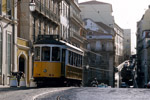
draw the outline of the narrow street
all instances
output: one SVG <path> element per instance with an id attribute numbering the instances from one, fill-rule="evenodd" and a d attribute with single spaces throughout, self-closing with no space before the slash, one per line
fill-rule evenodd
<path id="1" fill-rule="evenodd" d="M 37 88 L 19 89 L 14 89 L 16 88 L 9 90 L 11 89 L 6 88 L 0 89 L 0 91 L 1 97 L 0 95 L 0 100 L 148 100 L 149 98 L 150 90 L 148 89 L 144 89 L 126 88 L 106 88 L 88 87 L 77 88 L 75 87 L 66 87 L 68 88 L 61 87 L 63 88 Z"/>

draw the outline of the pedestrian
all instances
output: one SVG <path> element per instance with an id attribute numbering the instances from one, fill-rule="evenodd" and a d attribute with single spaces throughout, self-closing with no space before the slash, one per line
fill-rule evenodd
<path id="1" fill-rule="evenodd" d="M 17 73 L 17 77 L 18 87 L 20 84 L 20 80 L 23 74 L 24 73 L 20 71 Z"/>
<path id="2" fill-rule="evenodd" d="M 97 78 L 93 78 L 95 79 L 91 82 L 91 86 L 93 87 L 97 87 L 98 85 L 98 83 Z"/>

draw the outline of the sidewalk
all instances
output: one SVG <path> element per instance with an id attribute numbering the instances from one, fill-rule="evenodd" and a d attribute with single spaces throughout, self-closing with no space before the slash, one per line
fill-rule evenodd
<path id="1" fill-rule="evenodd" d="M 10 86 L 6 85 L 2 86 L 4 85 L 0 85 L 0 88 L 10 88 Z"/>

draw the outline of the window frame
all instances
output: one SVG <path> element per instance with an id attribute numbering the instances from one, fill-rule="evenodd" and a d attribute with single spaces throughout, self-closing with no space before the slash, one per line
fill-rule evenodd
<path id="1" fill-rule="evenodd" d="M 2 15 L 2 0 L 0 0 L 0 15 Z M 0 25 L 0 27 L 1 27 L 1 26 Z"/>
<path id="2" fill-rule="evenodd" d="M 1 34 L 0 40 L 0 44 L 1 42 L 0 47 L 1 47 L 0 50 L 0 61 L 1 59 L 0 68 L 0 75 L 2 75 L 2 64 L 3 58 L 2 60 L 3 54 L 2 56 L 3 52 L 1 51 L 3 51 L 2 47 L 3 49 L 3 35 L 2 26 L 0 26 L 0 36 Z"/>
<path id="3" fill-rule="evenodd" d="M 51 48 L 51 62 L 62 62 L 61 61 L 62 54 L 61 56 L 62 52 L 62 48 L 58 46 L 53 46 Z M 53 49 L 54 47 L 57 48 L 59 48 L 60 52 L 59 55 L 60 53 L 59 58 L 60 60 L 58 61 L 54 60 L 56 61 L 53 61 Z"/>
<path id="4" fill-rule="evenodd" d="M 41 48 L 41 61 L 46 62 L 50 62 L 51 60 L 51 47 L 49 46 L 42 46 Z M 43 49 L 44 47 L 48 47 L 49 49 L 49 60 L 44 60 L 42 59 L 43 57 Z"/>
<path id="5" fill-rule="evenodd" d="M 8 32 L 7 30 L 7 43 L 6 41 L 7 45 L 6 43 L 7 49 L 7 57 L 6 56 L 7 61 L 7 74 L 10 75 L 11 74 L 11 63 L 12 63 L 11 59 L 12 55 L 11 57 L 12 48 L 11 50 L 12 40 L 12 36 L 11 32 Z M 8 48 L 8 44 L 10 44 L 10 55 L 8 55 L 9 54 L 8 51 L 9 53 Z M 8 36 L 10 36 L 10 41 L 8 41 Z M 10 65 L 8 65 L 9 62 L 8 61 L 10 60 Z M 10 69 L 8 69 L 9 67 Z"/>
<path id="6" fill-rule="evenodd" d="M 36 46 L 34 50 L 34 61 L 41 61 L 41 47 L 40 46 Z M 35 56 L 36 58 L 35 53 L 36 48 L 39 48 L 40 49 L 40 53 L 39 60 L 35 60 Z"/>

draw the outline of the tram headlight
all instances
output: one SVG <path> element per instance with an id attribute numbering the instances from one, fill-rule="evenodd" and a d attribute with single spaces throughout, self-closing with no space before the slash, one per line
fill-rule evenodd
<path id="1" fill-rule="evenodd" d="M 48 71 L 45 69 L 42 71 L 46 73 Z"/>

